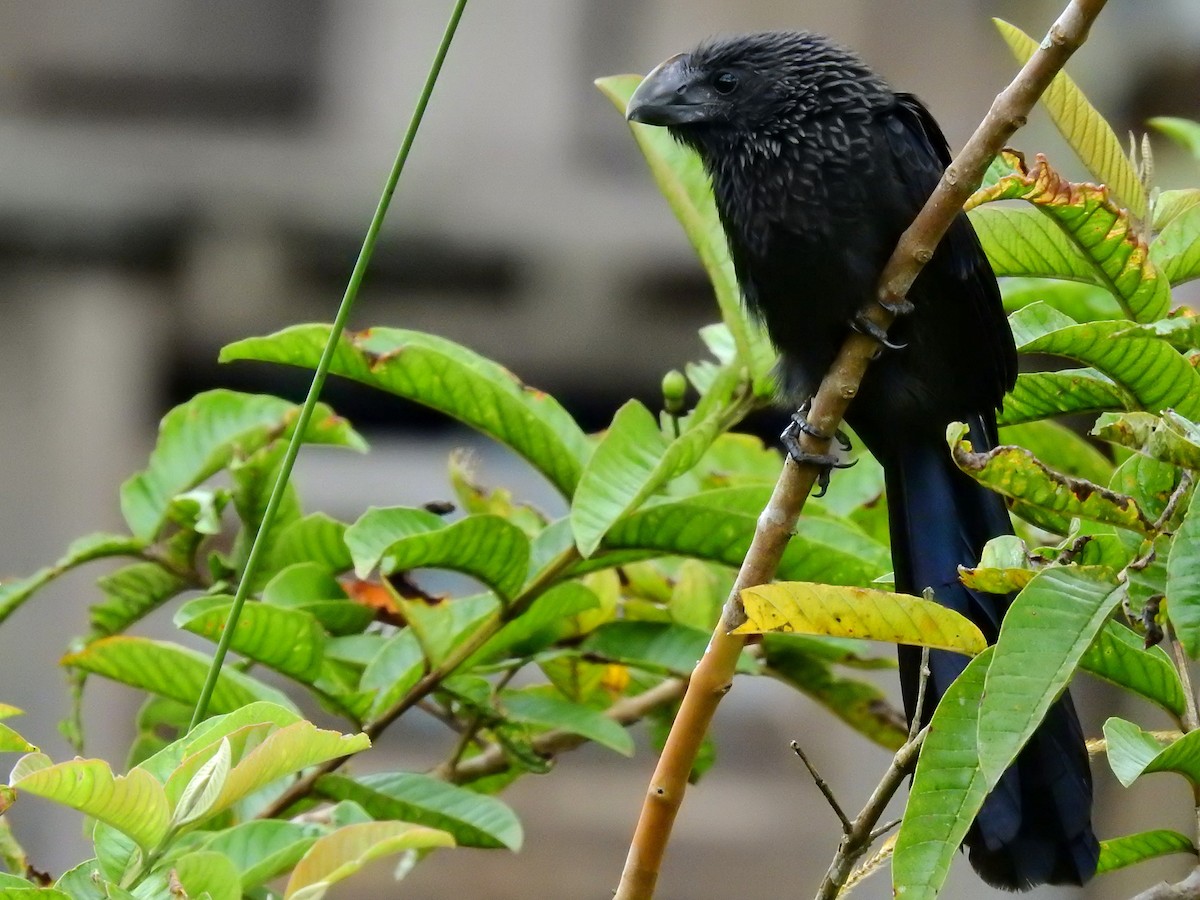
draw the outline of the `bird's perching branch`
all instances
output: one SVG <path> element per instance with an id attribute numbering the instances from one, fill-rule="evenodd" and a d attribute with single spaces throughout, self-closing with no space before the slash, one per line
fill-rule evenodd
<path id="1" fill-rule="evenodd" d="M 759 518 L 755 535 L 703 659 L 697 665 L 647 791 L 615 900 L 645 900 L 652 897 L 667 843 L 701 743 L 721 698 L 729 691 L 744 638 L 728 633 L 745 619 L 739 598 L 742 589 L 770 581 L 819 471 L 813 466 L 797 464 L 788 458 L 768 504 Z M 996 99 L 981 124 L 947 170 L 916 220 L 903 234 L 881 277 L 877 303 L 871 302 L 863 313 L 883 330 L 890 326 L 908 291 L 968 197 L 980 183 L 988 165 L 1026 118 L 1053 78 L 1083 41 L 1106 0 L 1071 0 L 1037 50 Z M 815 431 L 831 436 L 842 420 L 878 347 L 874 339 L 852 332 L 813 399 L 807 418 Z M 800 447 L 809 454 L 819 456 L 830 452 L 830 440 L 803 433 Z"/>

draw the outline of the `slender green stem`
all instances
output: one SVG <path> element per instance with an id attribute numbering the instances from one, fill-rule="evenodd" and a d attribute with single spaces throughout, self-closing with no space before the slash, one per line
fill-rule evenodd
<path id="1" fill-rule="evenodd" d="M 455 4 L 423 86 L 365 238 L 309 389 L 282 461 L 280 470 L 250 550 L 234 600 L 191 722 L 192 729 L 204 719 L 235 629 L 265 545 L 264 536 L 269 532 L 288 483 L 293 466 L 346 323 L 356 300 L 363 277 L 372 255 L 384 219 L 467 1 L 456 0 Z"/>

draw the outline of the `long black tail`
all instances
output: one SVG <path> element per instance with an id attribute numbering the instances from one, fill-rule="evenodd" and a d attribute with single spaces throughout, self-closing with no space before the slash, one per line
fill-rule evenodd
<path id="1" fill-rule="evenodd" d="M 1052 707 L 1024 750 L 985 801 L 965 840 L 972 866 L 988 884 L 1013 891 L 1039 884 L 1082 884 L 1094 874 L 1100 849 L 1091 825 L 1092 781 L 1083 733 L 1069 694 L 1065 693 Z M 958 565 L 975 565 L 988 538 L 1011 533 L 1011 524 L 1002 499 L 957 470 L 942 439 L 917 440 L 915 436 L 884 460 L 896 589 L 919 596 L 929 586 L 940 603 L 963 614 L 981 628 L 989 642 L 994 642 L 1011 598 L 969 591 L 958 579 Z M 929 655 L 931 672 L 921 718 L 927 721 L 940 697 L 968 662 L 964 656 L 936 650 Z M 900 648 L 900 678 L 908 717 L 914 716 L 921 652 L 914 647 Z M 977 451 L 994 446 L 994 425 L 981 419 L 971 424 L 971 439 Z"/>

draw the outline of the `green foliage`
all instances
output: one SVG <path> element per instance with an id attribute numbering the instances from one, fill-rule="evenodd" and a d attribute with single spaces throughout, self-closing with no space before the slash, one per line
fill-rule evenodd
<path id="1" fill-rule="evenodd" d="M 1018 443 L 981 454 L 965 441 L 966 427 L 953 424 L 947 435 L 953 457 L 963 471 L 1007 497 L 1014 512 L 1027 521 L 1026 543 L 1008 537 L 991 542 L 978 568 L 964 571 L 964 580 L 981 590 L 1016 594 L 995 648 L 975 659 L 947 696 L 962 696 L 968 708 L 941 703 L 921 755 L 892 864 L 896 895 L 931 897 L 939 892 L 953 853 L 983 799 L 1078 669 L 1103 678 L 1160 707 L 1187 728 L 1190 685 L 1168 653 L 1149 645 L 1164 638 L 1158 626 L 1170 623 L 1166 637 L 1195 659 L 1200 653 L 1200 616 L 1196 612 L 1200 531 L 1191 500 L 1200 460 L 1200 384 L 1194 364 L 1200 343 L 1190 310 L 1170 310 L 1170 287 L 1199 274 L 1200 219 L 1195 189 L 1161 193 L 1142 181 L 1145 171 L 1121 153 L 1119 140 L 1073 82 L 1061 74 L 1043 100 L 1068 141 L 1102 186 L 1067 183 L 1040 154 L 1031 170 L 1017 154 L 1005 153 L 968 205 L 985 250 L 1000 275 L 1021 276 L 1002 285 L 1019 352 L 1060 357 L 1079 368 L 1021 373 L 1001 415 L 1003 441 Z M 1123 785 L 1151 772 L 1170 771 L 1200 781 L 1196 732 L 1150 734 L 1132 723 L 1111 718 L 1104 728 L 1108 761 Z M 1173 832 L 1155 831 L 1104 842 L 1100 872 L 1120 868 L 1167 853 L 1196 852 L 1190 840 Z M 1092 435 L 1114 447 L 1106 454 L 1050 421 L 1056 416 L 1099 413 Z M 997 23 L 1016 54 L 1024 60 L 1032 51 L 1031 42 L 1013 26 Z M 1172 123 L 1163 129 L 1185 142 L 1197 132 L 1194 123 Z M 991 207 L 992 200 L 1025 200 L 1027 207 Z"/>
<path id="2" fill-rule="evenodd" d="M 711 357 L 688 364 L 661 413 L 631 400 L 600 435 L 587 435 L 556 399 L 525 384 L 502 366 L 442 337 L 389 327 L 344 334 L 333 351 L 333 373 L 446 414 L 519 455 L 566 500 L 567 512 L 551 519 L 502 488 L 478 483 L 460 458 L 449 462 L 458 509 L 369 508 L 345 522 L 305 510 L 298 490 L 287 488 L 229 647 L 238 658 L 221 671 L 206 720 L 189 732 L 184 724 L 202 689 L 208 655 L 139 633 L 148 614 L 166 606 L 189 637 L 217 644 L 297 413 L 281 399 L 213 390 L 167 413 L 149 461 L 119 492 L 129 534 L 97 534 L 74 544 L 56 564 L 0 587 L 0 622 L 62 573 L 96 559 L 122 557 L 125 564 L 100 577 L 89 626 L 61 658 L 82 692 L 90 675 L 122 683 L 146 696 L 127 773 L 92 758 L 54 764 L 7 726 L 0 726 L 0 752 L 23 752 L 8 781 L 23 802 L 56 801 L 89 816 L 96 857 L 61 875 L 56 890 L 80 897 L 166 896 L 178 886 L 197 897 L 269 896 L 265 883 L 288 877 L 284 897 L 313 898 L 379 855 L 460 846 L 518 849 L 523 836 L 516 815 L 492 793 L 523 776 L 548 772 L 553 755 L 585 741 L 624 755 L 636 751 L 630 723 L 648 718 L 659 731 L 712 630 L 781 467 L 780 453 L 736 428 L 771 399 L 773 355 L 759 327 L 743 311 L 720 225 L 699 163 L 662 130 L 633 126 L 635 138 L 712 281 L 721 320 L 700 335 Z M 1017 594 L 996 648 L 986 649 L 976 628 L 928 602 L 884 591 L 890 569 L 881 469 L 865 455 L 808 508 L 777 571 L 782 583 L 744 592 L 750 630 L 771 632 L 739 658 L 738 672 L 784 682 L 866 738 L 893 749 L 907 740 L 903 718 L 857 670 L 891 664 L 854 637 L 946 647 L 977 654 L 937 711 L 918 766 L 893 865 L 898 894 L 933 897 L 984 795 L 1078 668 L 1111 682 L 1184 721 L 1189 687 L 1167 653 L 1141 644 L 1156 609 L 1188 654 L 1200 655 L 1200 517 L 1190 500 L 1200 456 L 1200 329 L 1186 312 L 1169 313 L 1171 286 L 1200 275 L 1200 195 L 1149 190 L 1077 87 L 1064 78 L 1046 100 L 1087 166 L 1113 189 L 1065 182 L 1042 157 L 1029 169 L 1017 155 L 998 157 L 970 212 L 1003 286 L 1020 352 L 1068 359 L 1071 369 L 1022 373 L 1002 412 L 1005 447 L 979 454 L 952 427 L 948 450 L 966 472 L 1011 499 L 1025 540 L 1001 539 L 963 577 L 979 589 Z M 445 725 L 442 762 L 428 773 L 335 774 L 339 760 L 365 750 L 419 703 Z M 1200 780 L 1195 734 L 1156 736 L 1113 719 L 1105 727 L 1110 764 L 1124 782 L 1161 770 Z M 304 324 L 227 346 L 221 358 L 315 367 L 331 327 Z M 1151 831 L 1105 844 L 1106 870 L 1170 852 L 1195 852 L 1183 836 Z M 362 439 L 327 407 L 318 409 L 303 439 L 363 451 Z M 423 584 L 430 568 L 467 575 L 472 584 L 435 597 Z M 1100 414 L 1093 443 L 1052 420 L 1066 414 Z M 620 109 L 637 82 L 622 76 L 598 84 Z M 317 704 L 340 725 L 320 730 L 295 711 Z M 1188 123 L 1161 126 L 1186 141 L 1195 137 Z M 1029 50 L 1016 30 L 1004 27 L 1016 51 Z M 0 787 L 0 811 L 17 796 Z"/>

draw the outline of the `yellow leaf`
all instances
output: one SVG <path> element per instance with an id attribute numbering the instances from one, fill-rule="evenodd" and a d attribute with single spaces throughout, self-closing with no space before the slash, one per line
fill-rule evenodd
<path id="1" fill-rule="evenodd" d="M 1064 72 L 1058 72 L 1041 99 L 1056 126 L 1091 174 L 1108 187 L 1111 193 L 1140 221 L 1145 221 L 1148 211 L 1146 192 L 1115 134 L 1104 118 L 1090 103 L 1075 82 Z M 1038 43 L 1014 25 L 995 18 L 994 23 L 1016 58 L 1022 63 L 1026 62 L 1038 48 Z"/>
<path id="2" fill-rule="evenodd" d="M 919 645 L 974 655 L 985 649 L 986 641 L 978 628 L 963 616 L 934 602 L 907 595 L 866 588 L 836 586 L 805 582 L 782 582 L 744 589 L 740 595 L 747 620 L 732 633 L 745 634 L 775 631 L 868 639 L 893 643 Z"/>

